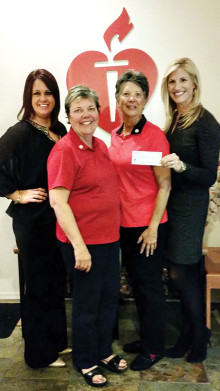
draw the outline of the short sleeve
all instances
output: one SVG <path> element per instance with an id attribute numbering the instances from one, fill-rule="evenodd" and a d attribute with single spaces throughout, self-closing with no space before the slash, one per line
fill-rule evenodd
<path id="1" fill-rule="evenodd" d="M 63 187 L 70 191 L 73 186 L 75 175 L 75 168 L 73 163 L 72 152 L 69 148 L 63 149 L 59 149 L 53 148 L 49 156 L 47 164 L 48 180 L 48 188 L 49 190 L 53 189 L 57 187 Z"/>

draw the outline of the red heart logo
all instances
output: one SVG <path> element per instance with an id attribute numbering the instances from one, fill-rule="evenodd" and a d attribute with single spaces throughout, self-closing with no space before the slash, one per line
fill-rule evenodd
<path id="1" fill-rule="evenodd" d="M 120 75 L 128 69 L 138 70 L 144 73 L 147 77 L 149 84 L 149 99 L 153 92 L 157 79 L 157 68 L 152 58 L 146 53 L 138 49 L 131 48 L 122 51 L 118 53 L 110 60 L 105 54 L 98 51 L 86 51 L 75 57 L 70 66 L 67 73 L 67 88 L 69 89 L 78 84 L 85 84 L 96 91 L 99 96 L 99 102 L 101 106 L 101 113 L 99 119 L 99 127 L 109 133 L 122 123 L 120 111 L 117 107 L 115 98 L 113 99 L 116 81 Z M 126 36 L 133 26 L 129 21 L 129 17 L 124 7 L 121 16 L 105 31 L 104 39 L 111 55 L 110 44 L 113 37 L 117 34 L 120 42 Z"/>

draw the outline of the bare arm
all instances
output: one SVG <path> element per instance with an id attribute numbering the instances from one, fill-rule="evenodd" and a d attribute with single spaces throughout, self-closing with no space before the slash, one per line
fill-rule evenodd
<path id="1" fill-rule="evenodd" d="M 75 268 L 79 270 L 84 270 L 87 272 L 89 272 L 91 268 L 91 256 L 84 242 L 72 211 L 68 203 L 70 191 L 63 187 L 58 187 L 49 191 L 49 197 L 51 206 L 54 210 L 59 224 L 72 244 L 74 250 L 75 260 Z"/>
<path id="2" fill-rule="evenodd" d="M 140 236 L 138 240 L 138 243 L 142 242 L 142 244 L 140 252 L 143 253 L 146 249 L 146 256 L 152 255 L 157 246 L 158 227 L 166 207 L 170 192 L 171 188 L 170 169 L 161 167 L 154 167 L 153 169 L 159 189 L 157 195 L 154 209 L 149 226 Z"/>

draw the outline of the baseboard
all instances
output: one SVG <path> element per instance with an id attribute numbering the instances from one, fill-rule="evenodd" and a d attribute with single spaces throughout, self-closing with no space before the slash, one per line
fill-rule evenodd
<path id="1" fill-rule="evenodd" d="M 8 300 L 19 300 L 20 298 L 20 293 L 18 292 L 1 292 L 0 290 L 0 299 L 1 301 Z"/>

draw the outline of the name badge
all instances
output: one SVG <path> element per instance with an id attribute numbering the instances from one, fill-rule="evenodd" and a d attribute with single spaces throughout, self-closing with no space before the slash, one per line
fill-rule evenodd
<path id="1" fill-rule="evenodd" d="M 144 165 L 161 166 L 160 160 L 162 159 L 162 152 L 143 151 L 132 151 L 132 161 L 131 163 L 135 165 Z"/>

